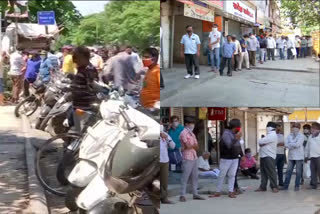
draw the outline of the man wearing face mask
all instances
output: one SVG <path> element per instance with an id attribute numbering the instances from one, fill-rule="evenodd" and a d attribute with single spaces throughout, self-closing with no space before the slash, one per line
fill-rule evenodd
<path id="1" fill-rule="evenodd" d="M 175 144 L 167 133 L 165 133 L 163 125 L 161 125 L 160 128 L 160 175 L 161 203 L 164 204 L 173 204 L 173 202 L 169 201 L 168 198 L 168 194 L 167 190 L 168 186 L 169 166 L 168 148 L 174 149 L 175 148 Z"/>
<path id="2" fill-rule="evenodd" d="M 241 172 L 246 176 L 249 176 L 253 179 L 258 179 L 260 178 L 256 175 L 258 170 L 257 164 L 256 161 L 257 160 L 253 157 L 252 156 L 251 150 L 252 149 L 249 148 L 245 149 L 245 155 L 241 160 L 241 165 L 240 163 L 241 168 Z"/>
<path id="3" fill-rule="evenodd" d="M 256 64 L 256 56 L 257 48 L 259 44 L 259 43 L 256 37 L 251 33 L 249 33 L 248 48 L 249 54 L 249 58 L 250 64 L 251 66 L 255 66 Z"/>
<path id="4" fill-rule="evenodd" d="M 187 25 L 189 26 L 186 26 L 186 32 L 187 32 L 182 38 L 180 44 L 181 42 L 181 54 L 180 52 L 182 59 L 184 56 L 187 70 L 187 75 L 183 78 L 188 79 L 193 76 L 193 66 L 194 68 L 194 78 L 199 80 L 200 76 L 199 64 L 200 50 L 200 46 L 201 42 L 200 41 L 199 36 L 193 33 L 193 30 L 191 25 Z"/>
<path id="5" fill-rule="evenodd" d="M 212 30 L 209 35 L 209 47 L 211 51 L 210 53 L 211 59 L 211 64 L 212 70 L 213 72 L 217 72 L 220 67 L 220 40 L 221 34 L 218 30 L 218 25 L 216 24 L 214 24 Z"/>
<path id="6" fill-rule="evenodd" d="M 176 145 L 175 149 L 173 150 L 169 149 L 169 152 L 180 152 L 181 154 L 181 144 L 180 139 L 179 137 L 181 133 L 184 129 L 183 125 L 180 124 L 179 117 L 174 115 L 172 117 L 171 115 L 170 121 L 171 125 L 169 130 L 168 133 Z M 176 164 L 176 170 L 177 172 L 181 172 L 181 163 L 177 163 L 179 164 Z"/>
<path id="7" fill-rule="evenodd" d="M 232 119 L 229 123 L 228 129 L 224 130 L 220 143 L 220 148 L 221 156 L 219 168 L 220 172 L 217 185 L 216 192 L 214 195 L 210 195 L 209 197 L 220 197 L 222 189 L 223 182 L 227 174 L 228 176 L 228 188 L 229 194 L 227 195 L 231 198 L 236 198 L 234 191 L 235 176 L 238 168 L 239 159 L 239 155 L 241 152 L 241 146 L 240 141 L 242 136 L 241 129 L 241 123 L 239 119 Z"/>
<path id="8" fill-rule="evenodd" d="M 296 166 L 296 170 L 295 191 L 299 191 L 300 184 L 301 180 L 303 163 L 304 157 L 304 150 L 303 146 L 304 138 L 303 134 L 301 133 L 300 132 L 301 125 L 298 123 L 294 123 L 292 127 L 292 131 L 291 132 L 285 140 L 285 147 L 289 149 L 289 151 L 288 158 L 289 162 L 287 167 L 286 176 L 283 188 L 280 189 L 283 190 L 288 190 L 288 189 L 295 164 Z"/>
<path id="9" fill-rule="evenodd" d="M 143 81 L 143 87 L 140 94 L 141 103 L 144 108 L 160 108 L 160 67 L 158 63 L 159 51 L 155 48 L 149 48 L 144 51 L 143 60 L 143 62 L 144 66 L 148 68 L 148 70 Z"/>
<path id="10" fill-rule="evenodd" d="M 198 161 L 197 152 L 199 148 L 198 143 L 198 142 L 194 133 L 193 132 L 195 126 L 195 122 L 194 118 L 190 117 L 186 117 L 185 120 L 185 127 L 183 131 L 181 132 L 180 136 L 180 140 L 182 147 L 183 161 L 182 165 L 183 169 L 181 180 L 181 185 L 180 200 L 181 202 L 185 202 L 186 200 L 185 196 L 187 188 L 187 184 L 190 177 L 192 183 L 193 197 L 194 200 L 205 200 L 204 198 L 198 195 Z"/>
<path id="11" fill-rule="evenodd" d="M 256 190 L 254 191 L 258 192 L 262 192 L 266 191 L 267 187 L 268 180 L 270 180 L 270 186 L 272 190 L 273 193 L 278 193 L 277 176 L 275 168 L 275 163 L 277 148 L 278 139 L 275 129 L 276 131 L 276 124 L 273 122 L 268 122 L 267 127 L 267 132 L 266 136 L 258 141 L 260 148 L 259 155 L 260 153 L 260 164 L 261 178 L 261 182 L 260 187 Z"/>
<path id="12" fill-rule="evenodd" d="M 320 124 L 318 123 L 313 123 L 311 127 L 311 134 L 308 139 L 306 147 L 307 149 L 307 157 L 304 162 L 307 162 L 307 160 L 310 160 L 311 178 L 311 188 L 313 189 L 317 189 L 318 181 L 318 176 L 320 176 Z"/>
<path id="13" fill-rule="evenodd" d="M 47 56 L 47 52 L 43 50 L 40 54 L 41 60 L 41 62 L 39 72 L 39 78 L 42 82 L 47 83 L 50 81 L 50 77 L 52 76 L 54 71 L 54 67 L 52 66 L 51 62 L 48 58 Z"/>

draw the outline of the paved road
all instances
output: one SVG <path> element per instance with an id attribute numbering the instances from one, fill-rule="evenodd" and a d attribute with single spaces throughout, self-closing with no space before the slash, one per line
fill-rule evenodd
<path id="1" fill-rule="evenodd" d="M 203 201 L 193 201 L 191 195 L 187 195 L 187 202 L 184 203 L 178 202 L 180 196 L 169 198 L 177 203 L 173 205 L 161 205 L 161 214 L 183 213 L 184 214 L 210 214 L 214 213 L 223 214 L 235 214 L 233 213 L 242 214 L 312 214 L 320 208 L 320 197 L 319 190 L 307 190 L 305 186 L 298 192 L 293 191 L 293 185 L 295 176 L 294 174 L 291 183 L 290 190 L 275 194 L 270 191 L 262 193 L 253 192 L 259 185 L 259 181 L 247 179 L 248 180 L 239 181 L 239 185 L 245 188 L 246 190 L 244 194 L 240 195 L 235 199 L 231 199 L 224 195 L 219 198 L 208 199 L 206 195 L 207 200 Z M 213 184 L 206 187 L 203 191 L 215 191 L 215 185 Z M 227 190 L 227 185 L 224 185 L 224 190 Z M 305 182 L 308 183 L 309 179 Z"/>
<path id="2" fill-rule="evenodd" d="M 191 79 L 183 80 L 183 69 L 179 68 L 174 74 L 170 73 L 164 75 L 171 76 L 166 79 L 170 89 L 170 84 L 174 84 L 178 81 L 180 85 L 178 89 L 172 90 L 166 89 L 160 93 L 162 97 L 161 102 L 161 107 L 178 107 L 182 106 L 187 107 L 203 106 L 230 107 L 248 106 L 253 107 L 286 107 L 290 106 L 299 107 L 317 107 L 320 105 L 319 92 L 319 72 L 296 72 L 272 70 L 250 70 L 252 71 L 243 70 L 240 72 L 235 72 L 232 77 L 223 76 L 221 77 L 217 74 L 209 73 L 205 74 L 198 80 Z M 195 81 L 201 81 L 200 84 L 195 85 Z"/>
<path id="3" fill-rule="evenodd" d="M 14 107 L 0 107 L 0 177 L 0 213 L 21 213 L 27 208 L 28 204 L 28 188 L 27 171 L 25 155 L 24 139 L 23 134 L 21 121 L 13 116 L 13 111 Z"/>

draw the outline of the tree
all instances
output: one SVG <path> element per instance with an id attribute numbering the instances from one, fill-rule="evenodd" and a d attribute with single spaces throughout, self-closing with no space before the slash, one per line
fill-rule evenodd
<path id="1" fill-rule="evenodd" d="M 313 28 L 319 26 L 320 16 L 320 1 L 318 0 L 295 0 L 297 1 L 289 0 L 281 0 L 281 8 L 282 12 L 286 17 L 290 18 L 293 25 L 294 26 L 299 27 L 303 29 Z"/>
<path id="2" fill-rule="evenodd" d="M 35 23 L 37 22 L 37 12 L 40 11 L 55 11 L 56 21 L 58 26 L 62 25 L 66 29 L 62 32 L 67 33 L 70 29 L 78 24 L 82 18 L 81 14 L 79 12 L 75 7 L 71 1 L 65 0 L 29 0 L 28 3 L 29 12 L 29 16 L 30 22 Z M 7 8 L 7 1 L 1 1 L 0 6 L 1 10 L 4 14 Z"/>
<path id="3" fill-rule="evenodd" d="M 105 14 L 106 18 L 105 23 L 105 33 L 104 37 L 106 43 L 111 43 L 118 42 L 122 43 L 127 41 L 132 45 L 138 46 L 142 48 L 152 45 L 158 46 L 160 42 L 160 1 L 128 1 L 124 2 L 111 2 L 105 6 Z"/>

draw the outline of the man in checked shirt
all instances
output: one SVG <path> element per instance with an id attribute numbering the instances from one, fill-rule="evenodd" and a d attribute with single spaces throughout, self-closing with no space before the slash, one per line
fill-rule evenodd
<path id="1" fill-rule="evenodd" d="M 181 202 L 185 202 L 186 200 L 185 196 L 187 187 L 187 184 L 190 177 L 192 181 L 193 195 L 193 199 L 196 200 L 205 200 L 205 199 L 198 195 L 197 188 L 198 190 L 198 166 L 197 162 L 198 156 L 197 158 L 198 143 L 193 131 L 195 124 L 194 118 L 188 117 L 185 120 L 185 127 L 183 131 L 181 133 L 179 138 L 182 146 L 182 154 L 183 158 L 182 165 L 182 171 L 181 185 L 180 200 Z"/>

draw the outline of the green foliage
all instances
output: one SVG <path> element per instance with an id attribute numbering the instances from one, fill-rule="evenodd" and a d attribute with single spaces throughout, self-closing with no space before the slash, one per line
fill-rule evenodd
<path id="1" fill-rule="evenodd" d="M 63 25 L 65 30 L 62 32 L 66 33 L 73 27 L 77 25 L 80 21 L 82 17 L 80 13 L 76 9 L 72 2 L 67 0 L 30 0 L 28 1 L 29 13 L 29 18 L 32 23 L 36 23 L 37 21 L 37 12 L 40 11 L 55 11 L 56 21 L 58 25 L 58 26 Z M 7 1 L 0 1 L 0 7 L 3 14 L 6 10 L 8 5 Z"/>
<path id="2" fill-rule="evenodd" d="M 319 26 L 320 16 L 320 1 L 318 0 L 294 0 L 296 1 L 290 0 L 281 0 L 281 9 L 284 15 L 289 18 L 291 19 L 291 21 L 295 27 L 299 27 L 303 29 L 313 28 L 314 27 Z"/>
<path id="3" fill-rule="evenodd" d="M 160 42 L 159 28 L 160 24 L 160 1 L 114 1 L 106 4 L 104 12 L 99 13 L 88 16 L 81 20 L 80 24 L 68 34 L 68 39 L 75 45 L 88 45 L 119 44 L 128 43 L 131 45 L 143 48 L 151 46 L 159 46 Z"/>

